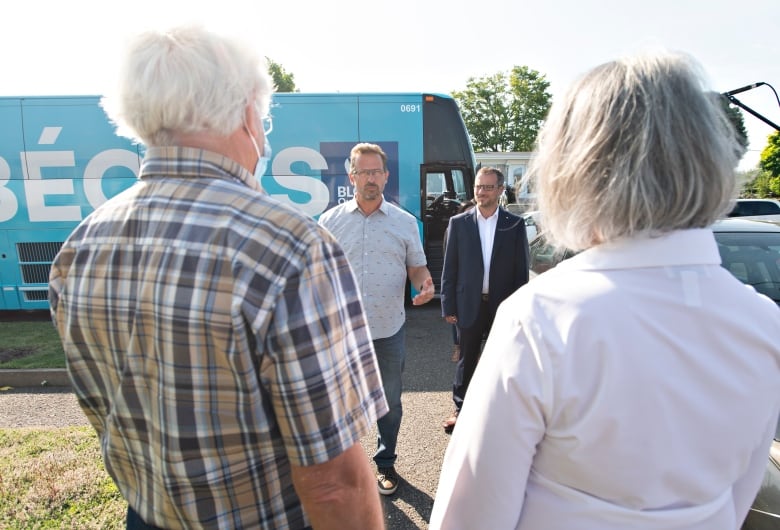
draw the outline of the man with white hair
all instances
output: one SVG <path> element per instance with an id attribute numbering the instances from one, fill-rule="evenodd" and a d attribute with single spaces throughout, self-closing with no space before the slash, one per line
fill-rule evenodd
<path id="1" fill-rule="evenodd" d="M 370 465 L 359 441 L 388 410 L 362 305 L 347 259 L 337 241 L 314 221 L 263 194 L 257 181 L 270 157 L 268 109 L 273 85 L 260 56 L 248 47 L 196 27 L 140 34 L 130 45 L 116 97 L 103 102 L 113 120 L 147 148 L 137 184 L 101 206 L 75 229 L 55 259 L 49 280 L 52 315 L 62 339 L 75 394 L 99 436 L 106 468 L 128 503 L 127 528 L 382 528 L 383 516 Z"/>

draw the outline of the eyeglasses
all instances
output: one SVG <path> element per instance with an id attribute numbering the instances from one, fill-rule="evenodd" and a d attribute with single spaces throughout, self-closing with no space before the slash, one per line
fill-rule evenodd
<path id="1" fill-rule="evenodd" d="M 475 185 L 474 188 L 477 191 L 483 190 L 486 191 L 492 191 L 498 187 L 500 187 L 496 185 Z"/>
<path id="2" fill-rule="evenodd" d="M 386 173 L 384 169 L 362 169 L 358 170 L 353 170 L 352 173 L 353 174 L 363 178 L 368 177 L 377 177 L 382 176 Z"/>
<path id="3" fill-rule="evenodd" d="M 264 135 L 268 135 L 272 132 L 273 128 L 273 124 L 272 119 L 269 115 L 261 119 Z"/>
<path id="4" fill-rule="evenodd" d="M 272 132 L 273 128 L 273 124 L 271 116 L 265 116 L 261 118 L 261 122 L 263 129 L 264 135 L 268 135 Z M 262 114 L 261 105 L 255 100 L 255 111 L 258 116 Z"/>

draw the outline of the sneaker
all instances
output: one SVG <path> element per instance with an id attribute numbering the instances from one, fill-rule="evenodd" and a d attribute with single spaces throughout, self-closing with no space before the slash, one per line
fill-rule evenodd
<path id="1" fill-rule="evenodd" d="M 399 478 L 393 466 L 386 468 L 378 468 L 377 479 L 379 493 L 383 495 L 392 495 L 398 489 Z"/>

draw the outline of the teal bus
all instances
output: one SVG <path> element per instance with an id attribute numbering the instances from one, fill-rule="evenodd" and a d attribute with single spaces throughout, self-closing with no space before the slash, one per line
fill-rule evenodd
<path id="1" fill-rule="evenodd" d="M 455 100 L 446 95 L 421 93 L 337 93 L 329 94 L 275 93 L 271 109 L 274 126 L 269 138 L 274 154 L 260 183 L 268 194 L 314 217 L 353 196 L 347 170 L 349 150 L 358 142 L 377 143 L 387 152 L 389 176 L 384 197 L 417 217 L 431 271 L 437 284 L 441 274 L 443 234 L 450 216 L 457 212 L 460 202 L 472 198 L 476 156 Z M 48 308 L 48 275 L 53 258 L 70 232 L 97 206 L 135 183 L 145 148 L 119 136 L 101 108 L 98 96 L 0 97 L 0 310 L 32 310 Z"/>

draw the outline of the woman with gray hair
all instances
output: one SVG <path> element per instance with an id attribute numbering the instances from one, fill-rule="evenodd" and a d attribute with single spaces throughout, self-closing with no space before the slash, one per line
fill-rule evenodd
<path id="1" fill-rule="evenodd" d="M 547 239 L 556 247 L 580 252 L 521 288 L 501 305 L 445 457 L 430 528 L 608 529 L 735 529 L 741 525 L 758 490 L 780 408 L 780 347 L 776 337 L 780 324 L 780 311 L 775 303 L 740 282 L 721 266 L 718 249 L 709 225 L 727 211 L 736 190 L 735 168 L 739 152 L 733 131 L 711 92 L 706 92 L 697 63 L 679 54 L 650 54 L 607 63 L 586 73 L 550 111 L 529 173 L 535 184 Z"/>
<path id="2" fill-rule="evenodd" d="M 128 43 L 116 94 L 105 99 L 104 106 L 122 132 L 146 145 L 137 183 L 98 207 L 66 239 L 52 266 L 49 292 L 52 316 L 62 340 L 74 393 L 99 437 L 105 466 L 127 504 L 126 530 L 189 528 L 232 529 L 381 528 L 383 515 L 375 480 L 360 441 L 388 410 L 360 294 L 344 251 L 332 235 L 310 218 L 263 193 L 258 182 L 270 157 L 268 113 L 273 87 L 263 56 L 248 44 L 194 25 L 142 32 Z"/>

